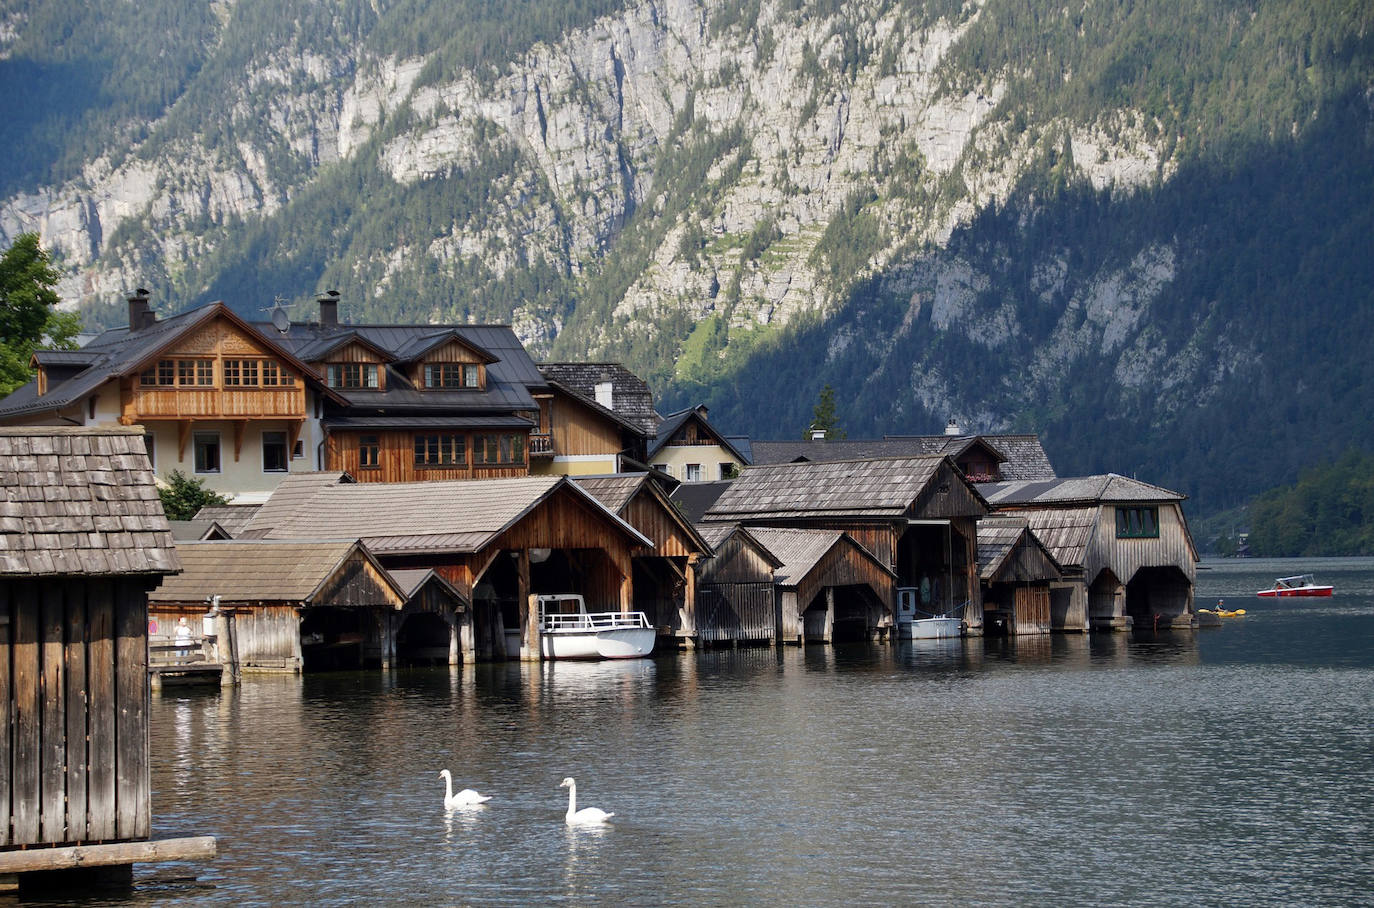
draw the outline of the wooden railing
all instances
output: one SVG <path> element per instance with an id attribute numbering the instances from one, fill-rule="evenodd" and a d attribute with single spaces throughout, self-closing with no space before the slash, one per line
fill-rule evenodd
<path id="1" fill-rule="evenodd" d="M 550 434 L 544 433 L 532 433 L 529 437 L 529 454 L 532 456 L 552 456 L 554 452 L 552 438 Z"/>

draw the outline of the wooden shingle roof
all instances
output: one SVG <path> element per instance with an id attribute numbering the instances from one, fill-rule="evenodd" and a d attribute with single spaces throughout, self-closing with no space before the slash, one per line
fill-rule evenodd
<path id="1" fill-rule="evenodd" d="M 652 394 L 645 381 L 619 363 L 550 362 L 539 364 L 538 369 L 545 380 L 578 397 L 595 409 L 611 414 L 645 436 L 654 437 L 660 418 L 653 406 Z M 612 389 L 612 403 L 609 409 L 600 406 L 596 400 L 596 384 L 610 382 Z"/>
<path id="2" fill-rule="evenodd" d="M 1017 515 L 1025 517 L 1032 531 L 1059 564 L 1064 567 L 1083 568 L 1087 551 L 1097 524 L 1099 508 L 1094 506 L 1017 511 Z"/>
<path id="3" fill-rule="evenodd" d="M 1016 549 L 1024 537 L 1029 536 L 1028 544 L 1039 547 L 1053 559 L 1052 551 L 1031 531 L 1029 522 L 1024 515 L 1004 515 L 989 516 L 979 520 L 977 526 L 977 560 L 982 581 L 990 581 L 997 577 L 1007 559 Z"/>
<path id="4" fill-rule="evenodd" d="M 809 462 L 751 466 L 729 484 L 704 516 L 705 521 L 770 519 L 799 517 L 901 517 L 913 506 L 924 489 L 947 460 L 943 455 L 817 463 Z"/>
<path id="5" fill-rule="evenodd" d="M 361 539 L 378 555 L 426 552 L 475 552 L 565 485 L 639 544 L 652 547 L 652 542 L 564 476 L 540 476 L 474 481 L 457 480 L 401 483 L 352 483 L 341 473 L 292 474 L 285 479 L 245 529 L 244 537 L 313 539 L 328 538 Z"/>
<path id="6" fill-rule="evenodd" d="M 142 428 L 29 427 L 0 429 L 0 576 L 167 574 L 181 570 L 174 544 L 146 453 Z"/>
<path id="7" fill-rule="evenodd" d="M 218 595 L 228 602 L 310 602 L 359 545 L 355 540 L 308 541 L 226 540 L 182 543 L 176 548 L 183 567 L 181 574 L 165 579 L 158 589 L 149 594 L 149 602 L 172 602 L 199 601 L 209 595 Z M 398 601 L 406 596 L 391 580 Z"/>
<path id="8" fill-rule="evenodd" d="M 775 583 L 781 586 L 796 586 L 835 545 L 839 544 L 845 534 L 837 531 L 767 528 L 751 528 L 749 532 L 763 547 L 781 562 L 774 575 Z"/>

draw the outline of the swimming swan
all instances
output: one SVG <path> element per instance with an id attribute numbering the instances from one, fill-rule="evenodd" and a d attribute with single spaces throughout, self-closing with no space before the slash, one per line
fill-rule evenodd
<path id="1" fill-rule="evenodd" d="M 446 808 L 451 809 L 474 807 L 479 806 L 490 800 L 491 796 L 482 795 L 472 789 L 464 789 L 455 794 L 452 790 L 452 778 L 449 769 L 440 770 L 439 776 L 445 780 L 445 793 L 444 804 Z"/>
<path id="2" fill-rule="evenodd" d="M 588 807 L 580 810 L 576 810 L 576 786 L 573 777 L 566 777 L 559 786 L 569 788 L 569 804 L 565 819 L 566 824 L 570 826 L 577 826 L 600 825 L 605 824 L 613 814 L 594 807 Z"/>

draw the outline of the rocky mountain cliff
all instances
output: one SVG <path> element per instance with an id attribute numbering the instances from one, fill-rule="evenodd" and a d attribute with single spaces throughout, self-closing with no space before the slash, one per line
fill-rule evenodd
<path id="1" fill-rule="evenodd" d="M 170 310 L 219 297 L 254 318 L 276 298 L 303 303 L 325 287 L 342 290 L 346 318 L 510 321 L 535 350 L 554 356 L 618 358 L 650 378 L 664 408 L 704 400 L 727 431 L 788 438 L 800 435 L 823 383 L 834 385 L 850 435 L 938 431 L 950 416 L 976 431 L 1040 431 L 1061 472 L 1114 469 L 1184 490 L 1210 508 L 1232 504 L 1349 445 L 1370 445 L 1369 379 L 1353 348 L 1374 339 L 1373 194 L 1374 91 L 1369 10 L 1252 3 L 1082 4 L 1049 9 L 1028 0 L 923 3 L 894 0 L 676 0 L 569 7 L 556 34 L 519 41 L 525 9 L 453 4 L 454 13 L 422 1 L 330 4 L 221 2 L 179 42 L 187 61 L 159 108 L 101 120 L 81 111 L 71 121 L 99 151 L 56 167 L 0 175 L 0 240 L 34 229 L 63 265 L 62 293 L 94 322 L 118 322 L 123 292 L 144 285 Z M 8 82 L 36 49 L 40 23 L 21 8 L 0 19 L 0 70 Z M 496 53 L 481 29 L 504 26 Z M 41 112 L 9 128 L 39 129 Z"/>

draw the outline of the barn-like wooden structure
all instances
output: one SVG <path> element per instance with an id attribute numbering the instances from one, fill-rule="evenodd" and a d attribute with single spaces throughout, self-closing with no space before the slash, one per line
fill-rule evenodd
<path id="1" fill-rule="evenodd" d="M 699 532 L 713 550 L 713 554 L 699 565 L 695 610 L 697 641 L 705 646 L 746 643 L 776 643 L 778 624 L 774 582 L 774 572 L 784 564 L 748 530 L 736 523 L 698 524 Z"/>
<path id="2" fill-rule="evenodd" d="M 0 781 L 0 875 L 80 867 L 113 867 L 128 880 L 132 862 L 175 852 L 188 857 L 213 854 L 213 840 L 176 840 L 161 847 L 151 841 L 148 699 L 147 591 L 181 568 L 145 452 L 142 430 L 33 427 L 0 430 L 0 703 Z"/>
<path id="3" fill-rule="evenodd" d="M 1046 634 L 1052 631 L 1051 606 L 1051 585 L 1062 579 L 1062 571 L 1052 555 L 1031 531 L 1027 520 L 1021 517 L 988 516 L 978 522 L 978 559 L 982 584 L 985 626 L 989 631 L 1011 635 Z"/>
<path id="4" fill-rule="evenodd" d="M 976 552 L 978 519 L 988 512 L 988 504 L 947 455 L 931 455 L 830 462 L 801 462 L 749 467 L 725 488 L 705 513 L 702 523 L 741 523 L 752 529 L 762 527 L 835 530 L 843 532 L 894 574 L 897 587 L 929 589 L 929 610 L 961 616 L 969 634 L 982 633 L 983 618 Z M 883 603 L 889 621 L 895 620 L 896 600 Z"/>
<path id="5" fill-rule="evenodd" d="M 196 627 L 211 600 L 219 610 L 233 616 L 239 665 L 243 671 L 290 671 L 391 666 L 396 658 L 396 635 L 407 596 L 364 545 L 355 540 L 298 541 L 236 540 L 180 543 L 177 548 L 184 571 L 163 581 L 149 596 L 150 615 L 161 626 L 172 627 L 184 616 Z"/>
<path id="6" fill-rule="evenodd" d="M 243 530 L 243 538 L 292 539 L 344 538 L 361 540 L 387 570 L 431 569 L 472 604 L 472 652 L 463 651 L 464 661 L 513 658 L 539 659 L 539 630 L 531 602 L 536 595 L 575 592 L 584 596 L 590 611 L 632 611 L 633 558 L 654 552 L 653 542 L 567 477 L 544 476 L 476 481 L 436 481 L 412 483 L 352 483 L 346 473 L 293 474 L 284 481 Z"/>

